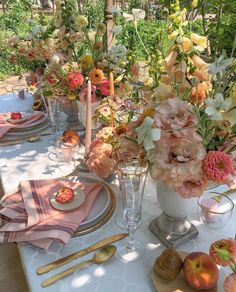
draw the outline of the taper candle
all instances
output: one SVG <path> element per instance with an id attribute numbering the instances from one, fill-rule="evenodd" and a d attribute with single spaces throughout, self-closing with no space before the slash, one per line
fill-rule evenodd
<path id="1" fill-rule="evenodd" d="M 110 95 L 114 95 L 114 79 L 113 72 L 110 72 L 109 77 L 109 83 Z"/>
<path id="2" fill-rule="evenodd" d="M 85 138 L 85 157 L 87 156 L 89 152 L 89 148 L 91 143 L 91 108 L 91 82 L 92 81 L 88 80 L 87 89 L 87 94 L 86 111 L 86 121 Z"/>

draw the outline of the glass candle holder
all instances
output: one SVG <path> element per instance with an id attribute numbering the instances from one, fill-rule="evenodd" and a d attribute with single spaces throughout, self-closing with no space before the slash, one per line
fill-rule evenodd
<path id="1" fill-rule="evenodd" d="M 227 224 L 231 217 L 234 206 L 233 202 L 229 197 L 222 194 L 218 192 L 205 192 L 198 200 L 198 204 L 200 208 L 200 218 L 202 222 L 206 223 L 209 227 L 214 228 L 220 228 L 225 225 Z"/>

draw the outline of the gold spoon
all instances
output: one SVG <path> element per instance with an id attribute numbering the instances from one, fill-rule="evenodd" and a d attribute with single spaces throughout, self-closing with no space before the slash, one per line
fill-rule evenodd
<path id="1" fill-rule="evenodd" d="M 27 140 L 27 141 L 32 143 L 37 141 L 42 137 L 39 135 L 35 136 L 32 136 L 25 140 Z"/>
<path id="2" fill-rule="evenodd" d="M 104 263 L 110 259 L 115 253 L 117 249 L 116 246 L 112 245 L 108 245 L 104 247 L 98 250 L 97 250 L 92 259 L 82 262 L 64 271 L 57 274 L 46 280 L 41 283 L 41 285 L 43 288 L 48 286 L 63 278 L 64 278 L 81 268 L 86 266 L 92 263 L 100 264 Z"/>

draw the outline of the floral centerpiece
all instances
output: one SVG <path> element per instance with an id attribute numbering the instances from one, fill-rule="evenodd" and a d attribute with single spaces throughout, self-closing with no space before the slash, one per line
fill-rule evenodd
<path id="1" fill-rule="evenodd" d="M 235 68 L 232 57 L 228 59 L 222 55 L 212 63 L 205 62 L 200 55 L 207 45 L 207 39 L 192 32 L 188 37 L 184 35 L 182 27 L 187 24 L 182 22 L 172 24 L 172 30 L 170 36 L 173 42 L 165 58 L 164 55 L 159 85 L 153 89 L 153 99 L 149 101 L 143 114 L 138 119 L 125 126 L 132 130 L 132 136 L 126 133 L 125 137 L 129 140 L 135 141 L 145 149 L 147 159 L 151 162 L 150 172 L 153 178 L 164 183 L 183 197 L 200 196 L 210 181 L 227 184 L 231 187 L 235 186 L 236 163 L 235 156 L 235 135 L 236 131 L 235 120 L 230 114 L 235 108 L 235 101 L 230 97 L 232 78 Z M 174 14 L 178 12 L 181 16 L 185 15 L 176 5 Z"/>
<path id="2" fill-rule="evenodd" d="M 172 43 L 166 55 L 163 54 L 163 61 L 159 71 L 159 82 L 153 89 L 152 97 L 146 100 L 147 104 L 142 113 L 129 115 L 126 108 L 123 119 L 116 119 L 119 112 L 113 105 L 106 104 L 105 113 L 112 113 L 113 121 L 108 153 L 104 150 L 105 158 L 109 165 L 104 173 L 100 171 L 104 166 L 104 158 L 93 154 L 93 143 L 91 147 L 91 154 L 88 160 L 89 169 L 99 175 L 106 176 L 115 169 L 115 162 L 121 159 L 129 159 L 142 154 L 150 163 L 150 174 L 157 183 L 157 191 L 159 203 L 164 213 L 168 215 L 157 222 L 158 227 L 156 232 L 152 229 L 164 242 L 171 241 L 170 231 L 175 234 L 170 246 L 178 245 L 182 239 L 178 242 L 176 235 L 186 236 L 186 240 L 195 237 L 198 233 L 196 228 L 186 220 L 187 213 L 192 205 L 192 201 L 187 199 L 200 196 L 211 184 L 226 184 L 231 188 L 236 187 L 236 157 L 235 144 L 236 124 L 235 117 L 231 114 L 235 109 L 235 96 L 232 96 L 232 81 L 235 77 L 235 64 L 233 59 L 223 55 L 210 62 L 202 56 L 207 46 L 207 38 L 193 33 L 185 36 L 183 28 L 186 23 L 183 19 L 185 11 L 181 11 L 177 1 L 173 13 L 168 18 L 173 20 L 170 27 L 170 37 Z M 123 151 L 121 156 L 113 155 L 118 149 Z M 182 220 L 169 221 L 173 216 Z M 104 142 L 100 139 L 100 149 Z M 136 149 L 144 150 L 138 153 Z M 177 22 L 175 15 L 179 16 Z M 132 155 L 128 154 L 130 148 Z M 173 222 L 177 222 L 173 228 Z"/>

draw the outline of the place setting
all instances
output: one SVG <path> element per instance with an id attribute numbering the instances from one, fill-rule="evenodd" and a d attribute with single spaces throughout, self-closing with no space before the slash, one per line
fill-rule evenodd
<path id="1" fill-rule="evenodd" d="M 22 112 L 13 112 L 11 113 L 6 113 L 0 114 L 1 121 L 0 126 L 0 144 L 1 146 L 14 144 L 21 141 L 32 140 L 33 143 L 34 137 L 39 137 L 42 135 L 51 134 L 49 121 L 47 116 L 45 113 L 41 112 L 26 113 Z"/>
<path id="2" fill-rule="evenodd" d="M 69 240 L 71 236 L 79 236 L 93 231 L 97 229 L 107 222 L 115 211 L 116 199 L 115 195 L 110 187 L 93 178 L 75 178 L 71 177 L 64 180 L 57 179 L 47 180 L 22 181 L 17 192 L 5 196 L 1 202 L 2 209 L 0 211 L 1 215 L 5 218 L 6 224 L 0 228 L 1 238 L 5 241 L 9 240 L 14 242 L 27 241 L 42 248 L 48 248 L 53 241 L 53 238 L 65 244 Z M 56 234 L 60 231 L 68 230 L 61 237 Z M 53 225 L 57 223 L 57 228 Z M 9 238 L 9 231 L 11 235 Z M 58 226 L 57 221 L 60 223 Z"/>

